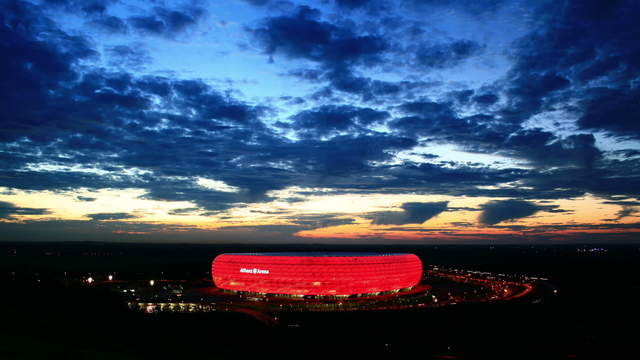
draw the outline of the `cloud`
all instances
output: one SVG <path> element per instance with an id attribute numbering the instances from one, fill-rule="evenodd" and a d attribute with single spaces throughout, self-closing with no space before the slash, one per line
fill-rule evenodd
<path id="1" fill-rule="evenodd" d="M 592 168 L 595 162 L 602 157 L 602 152 L 595 146 L 595 137 L 591 134 L 577 134 L 568 136 L 565 138 L 558 138 L 550 132 L 543 131 L 539 129 L 533 129 L 529 130 L 523 130 L 510 135 L 508 139 L 504 142 L 503 152 L 514 156 L 523 158 L 528 160 L 533 164 L 543 167 L 562 166 L 575 166 L 583 168 Z"/>
<path id="2" fill-rule="evenodd" d="M 96 198 L 90 197 L 80 196 L 76 196 L 76 199 L 80 201 L 89 202 L 91 202 L 97 200 Z"/>
<path id="3" fill-rule="evenodd" d="M 529 201 L 510 199 L 512 200 L 500 200 L 490 201 L 482 205 L 481 206 L 482 212 L 478 218 L 478 222 L 483 225 L 493 225 L 505 221 L 511 221 L 530 216 L 542 210 L 548 209 L 548 206 L 541 206 Z"/>
<path id="4" fill-rule="evenodd" d="M 474 96 L 470 99 L 476 103 L 483 105 L 492 105 L 496 103 L 499 99 L 498 95 L 490 93 L 486 93 L 488 94 L 482 94 Z"/>
<path id="5" fill-rule="evenodd" d="M 250 5 L 259 6 L 264 6 L 270 3 L 272 1 L 270 0 L 243 0 L 246 2 L 252 4 Z"/>
<path id="6" fill-rule="evenodd" d="M 331 176 L 349 176 L 355 174 L 363 174 L 373 171 L 375 167 L 370 163 L 376 161 L 383 161 L 391 159 L 393 151 L 399 151 L 413 148 L 417 143 L 409 138 L 397 137 L 378 134 L 371 135 L 353 136 L 344 135 L 336 136 L 324 141 L 312 139 L 304 139 L 291 144 L 287 142 L 264 148 L 262 154 L 256 154 L 252 159 L 257 162 L 273 162 L 277 161 L 290 163 L 295 174 L 325 178 Z"/>
<path id="7" fill-rule="evenodd" d="M 453 42 L 441 44 L 429 45 L 421 45 L 417 50 L 415 54 L 415 60 L 416 66 L 431 69 L 441 69 L 456 66 L 466 59 L 479 54 L 482 50 L 482 46 L 473 41 L 467 40 L 459 40 Z"/>
<path id="8" fill-rule="evenodd" d="M 568 107 L 569 111 L 579 118 L 577 124 L 583 130 L 602 130 L 614 135 L 637 138 L 637 124 L 632 115 L 638 112 L 637 104 L 638 88 L 632 84 L 640 75 L 640 67 L 637 58 L 640 53 L 640 43 L 629 40 L 640 36 L 640 26 L 634 17 L 640 10 L 640 3 L 632 0 L 610 1 L 586 0 L 571 0 L 563 2 L 551 2 L 542 6 L 537 12 L 545 15 L 536 25 L 535 29 L 514 43 L 513 57 L 516 62 L 509 74 L 511 106 L 502 113 L 513 121 L 523 121 L 540 112 L 554 107 L 565 107 L 572 99 L 577 100 L 576 106 Z"/>
<path id="9" fill-rule="evenodd" d="M 426 99 L 421 100 L 402 103 L 397 108 L 406 116 L 399 116 L 388 122 L 388 126 L 393 130 L 406 136 L 425 137 L 462 145 L 476 152 L 495 153 L 506 140 L 509 134 L 517 130 L 519 126 L 500 121 L 495 116 L 484 114 L 479 114 L 468 116 L 459 116 L 450 102 L 437 102 Z"/>
<path id="10" fill-rule="evenodd" d="M 219 211 L 228 209 L 243 202 L 253 202 L 261 200 L 266 200 L 264 193 L 256 194 L 250 194 L 246 192 L 240 193 L 235 193 L 218 191 L 214 191 L 199 186 L 193 182 L 184 180 L 171 181 L 163 180 L 150 183 L 145 186 L 149 192 L 142 197 L 148 199 L 166 201 L 190 201 L 195 203 L 203 209 L 213 211 Z"/>
<path id="11" fill-rule="evenodd" d="M 331 23 L 319 20 L 321 14 L 319 10 L 304 6 L 299 6 L 293 15 L 265 18 L 258 27 L 248 29 L 264 50 L 271 57 L 280 54 L 290 58 L 300 58 L 314 61 L 320 63 L 329 68 L 339 68 L 356 64 L 369 66 L 378 64 L 382 61 L 380 56 L 388 47 L 387 42 L 381 37 L 374 35 L 360 35 L 345 27 L 340 27 Z"/>
<path id="12" fill-rule="evenodd" d="M 67 11 L 81 12 L 85 15 L 90 15 L 103 14 L 111 4 L 118 2 L 118 0 L 44 0 L 40 1 L 42 5 Z"/>
<path id="13" fill-rule="evenodd" d="M 183 208 L 170 210 L 168 213 L 170 215 L 197 215 L 197 212 L 201 209 L 196 207 L 195 207 L 192 207 L 188 208 Z"/>
<path id="14" fill-rule="evenodd" d="M 118 3 L 120 0 L 41 0 L 37 3 L 44 8 L 54 9 L 68 15 L 68 13 L 80 15 L 82 18 L 87 19 L 86 24 L 110 34 L 126 34 L 128 31 L 128 25 L 119 17 L 109 14 L 109 8 L 114 4 Z"/>
<path id="15" fill-rule="evenodd" d="M 408 202 L 401 205 L 402 211 L 377 212 L 368 214 L 367 217 L 373 220 L 371 224 L 382 225 L 393 225 L 416 224 L 421 224 L 436 216 L 447 209 L 448 202 L 426 202 L 422 203 L 418 202 Z"/>
<path id="16" fill-rule="evenodd" d="M 640 212 L 637 208 L 628 206 L 624 206 L 621 210 L 620 209 L 616 215 L 616 220 L 619 220 L 625 217 L 634 216 Z"/>
<path id="17" fill-rule="evenodd" d="M 135 44 L 130 46 L 126 45 L 119 45 L 108 47 L 105 52 L 110 57 L 109 64 L 113 66 L 120 67 L 124 69 L 139 70 L 143 69 L 145 65 L 151 62 L 152 60 L 148 53 L 141 44 Z"/>
<path id="18" fill-rule="evenodd" d="M 491 115 L 480 114 L 464 117 L 459 116 L 451 103 L 422 100 L 402 103 L 398 108 L 407 116 L 396 117 L 387 123 L 390 128 L 407 136 L 429 137 L 431 139 L 457 144 L 472 152 L 495 154 L 526 160 L 530 164 L 541 168 L 556 167 L 572 167 L 591 168 L 602 158 L 603 152 L 597 148 L 594 134 L 573 134 L 563 138 L 538 128 L 522 129 L 519 124 L 511 124 Z M 449 96 L 457 97 L 462 94 L 449 94 Z M 471 92 L 464 96 L 470 98 Z"/>
<path id="19" fill-rule="evenodd" d="M 636 139 L 640 139 L 640 123 L 638 120 L 638 114 L 640 114 L 640 105 L 637 100 L 640 96 L 640 88 L 630 89 L 615 89 L 604 87 L 589 89 L 585 94 L 583 105 L 584 113 L 579 119 L 577 123 L 580 128 L 592 130 L 605 130 L 616 135 Z"/>
<path id="20" fill-rule="evenodd" d="M 371 101 L 378 98 L 398 99 L 432 86 L 430 82 L 418 78 L 393 81 L 378 79 L 363 75 L 359 71 L 374 69 L 387 73 L 392 73 L 391 66 L 420 73 L 457 66 L 467 59 L 481 53 L 483 46 L 471 40 L 458 40 L 438 42 L 430 41 L 417 44 L 402 41 L 401 37 L 411 27 L 401 21 L 395 27 L 386 25 L 388 19 L 380 20 L 379 26 L 359 26 L 354 22 L 337 21 L 334 17 L 329 21 L 322 20 L 321 10 L 299 5 L 293 14 L 264 18 L 257 26 L 246 28 L 257 44 L 273 62 L 279 55 L 289 59 L 311 61 L 316 66 L 289 70 L 287 74 L 316 83 L 329 82 L 327 86 L 316 92 L 311 98 L 330 98 L 337 91 L 360 95 L 363 101 Z M 358 7 L 355 3 L 337 4 L 349 8 Z"/>
<path id="21" fill-rule="evenodd" d="M 183 32 L 196 24 L 202 18 L 206 15 L 206 11 L 202 8 L 196 6 L 188 7 L 182 10 L 164 8 L 159 6 L 154 8 L 151 15 L 137 16 L 128 17 L 128 24 L 133 28 L 143 33 L 168 37 L 172 37 Z"/>
<path id="22" fill-rule="evenodd" d="M 108 33 L 117 34 L 126 34 L 129 28 L 126 22 L 120 18 L 115 16 L 102 16 L 87 22 L 90 25 L 95 27 Z"/>
<path id="23" fill-rule="evenodd" d="M 329 85 L 317 94 L 330 94 L 334 91 L 339 91 L 347 93 L 359 95 L 363 101 L 370 101 L 378 99 L 387 100 L 394 103 L 398 99 L 409 98 L 413 97 L 414 92 L 420 93 L 420 92 L 433 87 L 438 83 L 417 80 L 413 81 L 408 80 L 394 81 L 386 81 L 359 75 L 351 69 L 347 68 L 339 68 L 329 70 L 321 74 L 320 81 L 328 81 Z"/>
<path id="24" fill-rule="evenodd" d="M 106 188 L 118 188 L 137 187 L 144 183 L 136 179 L 120 174 L 116 174 L 112 177 L 101 176 L 93 173 L 66 171 L 46 171 L 0 170 L 0 186 L 17 189 L 34 190 L 71 190 L 80 187 L 93 189 Z"/>
<path id="25" fill-rule="evenodd" d="M 310 229 L 314 229 L 349 224 L 354 223 L 355 219 L 342 217 L 340 214 L 335 214 L 327 213 L 329 214 L 311 215 L 295 216 L 289 220 L 296 224 L 301 226 L 301 231 L 303 228 Z"/>
<path id="26" fill-rule="evenodd" d="M 90 239 L 94 241 L 114 241 L 119 242 L 133 241 L 137 242 L 150 240 L 171 242 L 175 243 L 177 236 L 181 236 L 183 241 L 197 241 L 204 242 L 209 241 L 217 235 L 209 231 L 203 231 L 193 227 L 187 226 L 116 221 L 103 221 L 57 220 L 39 221 L 28 220 L 21 222 L 0 222 L 0 230 L 8 241 L 32 241 L 36 239 L 42 241 L 86 241 Z M 220 236 L 219 240 L 224 241 L 224 236 Z M 44 238 L 42 234 L 47 234 Z"/>
<path id="27" fill-rule="evenodd" d="M 134 218 L 138 217 L 132 214 L 121 212 L 115 212 L 113 213 L 100 213 L 86 214 L 85 216 L 95 221 L 121 220 Z"/>
<path id="28" fill-rule="evenodd" d="M 3 128 L 8 130 L 0 134 L 0 141 L 15 141 L 17 132 L 10 129 L 24 129 L 36 122 L 43 122 L 40 113 L 52 109 L 54 102 L 50 90 L 57 89 L 63 90 L 63 86 L 76 79 L 77 75 L 72 66 L 74 62 L 92 57 L 97 54 L 84 37 L 69 35 L 61 31 L 36 8 L 27 3 L 17 2 L 3 2 L 0 6 L 0 13 L 4 14 L 0 20 L 0 52 L 11 55 L 0 58 L 0 76 L 3 80 L 2 95 L 0 99 L 0 116 L 3 120 Z"/>
<path id="29" fill-rule="evenodd" d="M 358 8 L 366 5 L 372 1 L 373 0 L 335 0 L 336 4 L 340 6 L 341 7 L 352 9 Z"/>
<path id="30" fill-rule="evenodd" d="M 48 209 L 36 208 L 31 208 L 17 207 L 13 204 L 8 202 L 0 201 L 0 219 L 12 219 L 17 216 L 26 215 L 44 215 L 49 213 Z"/>
<path id="31" fill-rule="evenodd" d="M 493 13 L 502 7 L 504 3 L 504 0 L 476 0 L 471 2 L 464 0 L 401 0 L 405 3 L 423 11 L 427 11 L 434 7 L 438 7 L 453 8 L 474 15 L 489 13 Z"/>
<path id="32" fill-rule="evenodd" d="M 218 92 L 200 80 L 181 80 L 157 76 L 136 77 L 126 72 L 109 72 L 102 69 L 87 69 L 80 75 L 75 66 L 96 54 L 85 38 L 66 34 L 36 8 L 24 3 L 4 4 L 4 15 L 0 32 L 0 47 L 12 45 L 4 51 L 12 56 L 0 58 L 4 86 L 0 88 L 0 115 L 3 119 L 0 150 L 3 166 L 0 184 L 11 188 L 39 190 L 50 189 L 142 187 L 149 189 L 149 196 L 167 199 L 189 197 L 163 189 L 166 185 L 156 179 L 165 176 L 188 175 L 214 179 L 221 170 L 232 183 L 244 185 L 243 197 L 214 197 L 211 192 L 197 191 L 190 182 L 185 193 L 199 197 L 206 210 L 218 210 L 239 202 L 263 199 L 265 191 L 282 186 L 260 180 L 257 171 L 248 178 L 235 172 L 240 165 L 231 165 L 230 160 L 254 151 L 255 143 L 268 145 L 274 138 L 260 121 L 264 108 L 251 106 Z M 155 171 L 155 176 L 128 175 L 122 170 L 131 168 L 146 169 L 148 175 Z M 47 170 L 32 170 L 25 168 L 26 164 L 46 164 Z M 84 172 L 69 168 L 79 164 L 90 169 Z M 132 48 L 112 48 L 130 55 Z M 21 147 L 12 146 L 13 141 Z"/>
<path id="33" fill-rule="evenodd" d="M 344 105 L 326 105 L 321 107 L 300 112 L 293 116 L 293 120 L 291 127 L 303 136 L 315 138 L 320 136 L 335 135 L 348 132 L 352 133 L 363 132 L 369 132 L 368 127 L 378 123 L 378 124 L 390 117 L 389 113 L 385 111 L 379 111 L 368 108 L 362 108 Z"/>
<path id="34" fill-rule="evenodd" d="M 535 205 L 534 200 L 578 197 L 588 193 L 604 197 L 637 194 L 640 162 L 634 149 L 604 152 L 613 136 L 635 139 L 638 133 L 636 121 L 638 90 L 637 42 L 624 41 L 638 33 L 637 21 L 630 15 L 638 6 L 630 1 L 605 3 L 568 1 L 565 8 L 549 2 L 531 24 L 533 30 L 512 45 L 509 56 L 514 65 L 498 82 L 477 88 L 430 79 L 428 74 L 459 65 L 475 56 L 488 56 L 482 44 L 470 40 L 428 37 L 424 24 L 416 24 L 397 12 L 397 19 L 381 18 L 367 9 L 354 11 L 355 21 L 303 6 L 286 15 L 265 17 L 247 29 L 262 51 L 274 59 L 282 73 L 308 81 L 313 93 L 299 95 L 281 112 L 273 102 L 245 98 L 233 89 L 222 91 L 209 84 L 210 79 L 182 79 L 173 72 L 141 76 L 132 71 L 150 61 L 143 49 L 134 43 L 119 44 L 117 35 L 106 47 L 100 44 L 99 33 L 90 36 L 66 31 L 49 16 L 68 9 L 82 13 L 87 22 L 114 33 L 149 34 L 172 38 L 200 24 L 205 15 L 196 9 L 152 8 L 135 27 L 135 14 L 112 16 L 108 4 L 80 10 L 81 1 L 59 1 L 59 5 L 44 10 L 32 2 L 2 1 L 0 7 L 0 59 L 0 122 L 0 186 L 28 190 L 113 189 L 134 188 L 146 190 L 146 198 L 165 201 L 189 201 L 205 216 L 252 203 L 271 201 L 270 192 L 292 186 L 329 188 L 334 193 L 404 193 L 517 198 Z M 416 156 L 410 158 L 396 156 L 445 143 L 470 153 L 498 155 L 510 159 L 499 167 Z M 413 208 L 382 215 L 382 222 L 420 221 Z M 237 191 L 231 193 L 198 186 L 197 178 L 215 179 Z M 301 219 L 296 228 L 351 221 L 338 216 L 330 219 Z M 427 1 L 420 11 L 446 6 L 444 2 Z M 550 129 L 565 125 L 551 124 L 557 118 L 568 123 L 561 133 Z M 609 135 L 598 143 L 593 132 Z M 341 2 L 356 9 L 360 2 Z M 186 214 L 188 210 L 176 209 L 173 214 Z M 113 66 L 100 69 L 105 60 Z M 461 9 L 462 2 L 455 1 L 454 8 Z"/>

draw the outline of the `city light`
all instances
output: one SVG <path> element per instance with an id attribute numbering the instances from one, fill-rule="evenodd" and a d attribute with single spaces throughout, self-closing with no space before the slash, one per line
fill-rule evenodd
<path id="1" fill-rule="evenodd" d="M 154 286 L 155 282 L 154 280 L 150 280 L 149 284 L 151 285 L 149 286 Z"/>
<path id="2" fill-rule="evenodd" d="M 108 278 L 109 281 L 112 281 L 113 279 L 113 275 L 109 275 Z"/>
<path id="3" fill-rule="evenodd" d="M 87 281 L 87 283 L 91 284 L 94 280 L 92 277 L 88 277 L 86 281 Z"/>

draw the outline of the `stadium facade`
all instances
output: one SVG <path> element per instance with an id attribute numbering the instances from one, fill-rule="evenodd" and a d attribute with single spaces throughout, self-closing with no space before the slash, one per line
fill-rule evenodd
<path id="1" fill-rule="evenodd" d="M 346 296 L 392 292 L 410 288 L 418 284 L 422 276 L 422 262 L 416 255 L 405 253 L 229 253 L 217 256 L 212 263 L 212 278 L 217 287 L 226 290 L 256 293 L 301 296 Z"/>

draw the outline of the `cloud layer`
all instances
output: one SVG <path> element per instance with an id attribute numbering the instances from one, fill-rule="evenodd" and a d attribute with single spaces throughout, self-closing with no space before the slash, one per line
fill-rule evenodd
<path id="1" fill-rule="evenodd" d="M 638 1 L 601 1 L 521 2 L 518 6 L 500 1 L 478 1 L 471 5 L 458 1 L 325 1 L 313 6 L 270 1 L 252 1 L 212 5 L 144 4 L 134 8 L 118 1 L 7 1 L 0 3 L 0 140 L 0 187 L 12 194 L 139 189 L 144 200 L 176 203 L 166 216 L 212 218 L 228 221 L 232 211 L 282 203 L 292 204 L 331 194 L 442 196 L 448 198 L 483 199 L 476 226 L 498 226 L 563 209 L 544 201 L 576 201 L 589 197 L 617 206 L 617 214 L 600 215 L 597 221 L 627 222 L 635 219 L 640 181 L 640 104 L 640 26 L 636 19 L 640 11 Z M 288 226 L 286 233 L 333 226 L 422 224 L 447 210 L 449 202 L 438 200 L 399 201 L 402 211 L 343 213 L 318 214 L 318 210 L 282 215 L 275 226 Z M 18 199 L 5 194 L 0 203 L 0 220 L 13 221 L 57 211 L 18 205 Z M 116 222 L 133 218 L 132 212 L 108 209 L 82 212 L 94 222 Z M 73 195 L 76 202 L 88 206 L 100 201 L 99 196 Z M 319 189 L 284 198 L 276 194 L 294 189 Z M 199 179 L 208 179 L 221 186 L 204 187 Z M 450 22 L 441 21 L 441 13 L 453 14 Z M 513 19 L 530 19 L 514 28 Z"/>

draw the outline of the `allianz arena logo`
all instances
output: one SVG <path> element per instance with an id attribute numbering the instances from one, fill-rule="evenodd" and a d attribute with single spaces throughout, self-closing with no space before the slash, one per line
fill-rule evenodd
<path id="1" fill-rule="evenodd" d="M 269 274 L 269 270 L 267 270 L 255 268 L 250 269 L 246 268 L 241 268 L 240 271 L 240 273 L 257 274 Z"/>

